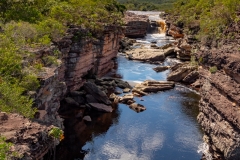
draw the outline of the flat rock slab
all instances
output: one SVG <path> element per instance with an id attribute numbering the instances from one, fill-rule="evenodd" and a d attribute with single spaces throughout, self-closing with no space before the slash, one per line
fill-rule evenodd
<path id="1" fill-rule="evenodd" d="M 152 62 L 157 61 L 164 61 L 166 57 L 165 56 L 164 51 L 159 49 L 155 49 L 141 48 L 137 48 L 137 49 L 127 52 L 128 58 L 131 60 L 148 61 Z"/>
<path id="2" fill-rule="evenodd" d="M 169 69 L 171 67 L 169 66 L 159 66 L 152 69 L 157 72 L 161 72 Z"/>
<path id="3" fill-rule="evenodd" d="M 105 112 L 112 112 L 113 111 L 112 107 L 101 103 L 89 103 L 89 105 L 93 108 L 98 111 Z"/>
<path id="4" fill-rule="evenodd" d="M 156 92 L 170 89 L 174 88 L 175 84 L 174 82 L 170 81 L 159 81 L 147 80 L 142 83 L 136 85 L 132 92 L 136 92 L 136 93 L 141 95 L 143 96 L 150 92 Z"/>

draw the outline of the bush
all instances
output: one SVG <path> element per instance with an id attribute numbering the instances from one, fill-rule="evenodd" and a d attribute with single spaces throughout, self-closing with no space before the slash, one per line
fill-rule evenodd
<path id="1" fill-rule="evenodd" d="M 4 112 L 13 113 L 19 113 L 26 117 L 33 118 L 36 110 L 32 108 L 32 99 L 31 99 L 28 97 L 23 95 L 23 93 L 25 89 L 21 87 L 16 83 L 17 84 L 13 84 L 3 81 L 0 84 L 0 110 Z"/>
<path id="2" fill-rule="evenodd" d="M 210 67 L 209 70 L 212 74 L 216 73 L 218 69 L 217 68 L 216 66 L 212 66 L 214 67 Z"/>

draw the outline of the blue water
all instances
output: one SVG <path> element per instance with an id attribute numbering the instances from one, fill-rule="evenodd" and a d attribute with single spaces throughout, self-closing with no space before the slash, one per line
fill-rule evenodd
<path id="1" fill-rule="evenodd" d="M 92 119 L 91 123 L 87 124 L 74 118 L 65 120 L 65 133 L 66 137 L 59 147 L 56 155 L 58 160 L 78 160 L 82 159 L 87 160 L 171 160 L 200 160 L 202 155 L 197 153 L 198 147 L 202 143 L 202 135 L 201 128 L 196 119 L 198 112 L 198 103 L 200 96 L 195 92 L 181 85 L 177 85 L 174 89 L 158 93 L 150 94 L 141 98 L 135 97 L 136 102 L 143 105 L 147 108 L 145 112 L 137 113 L 130 109 L 127 105 L 119 104 L 112 113 L 102 113 L 91 115 Z M 153 69 L 156 65 L 127 60 L 124 56 L 118 56 L 118 66 L 117 73 L 122 75 L 122 79 L 130 82 L 134 81 L 137 82 L 147 80 L 165 80 L 169 71 L 156 73 Z M 163 66 L 173 62 L 170 58 L 163 63 Z"/>
<path id="2" fill-rule="evenodd" d="M 198 146 L 202 143 L 202 136 L 199 124 L 197 123 L 196 118 L 198 111 L 198 101 L 200 97 L 195 93 L 188 89 L 182 86 L 176 86 L 174 89 L 167 91 L 142 97 L 143 101 L 138 98 L 134 98 L 137 102 L 144 105 L 147 109 L 146 111 L 140 113 L 136 113 L 127 106 L 123 104 L 118 105 L 118 111 L 120 115 L 117 122 L 112 124 L 112 126 L 106 132 L 96 136 L 93 136 L 91 141 L 87 142 L 82 149 L 90 151 L 86 154 L 84 159 L 89 160 L 121 159 L 122 160 L 158 160 L 162 159 L 167 160 L 199 160 L 202 156 L 197 153 Z M 118 57 L 119 67 L 118 72 L 122 75 L 124 80 L 140 81 L 148 79 L 162 80 L 166 79 L 166 75 L 167 71 L 162 73 L 156 73 L 151 69 L 154 65 L 126 60 L 124 57 Z"/>

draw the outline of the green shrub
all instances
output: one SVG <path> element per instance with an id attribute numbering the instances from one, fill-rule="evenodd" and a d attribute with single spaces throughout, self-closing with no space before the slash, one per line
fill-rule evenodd
<path id="1" fill-rule="evenodd" d="M 216 66 L 212 66 L 214 67 L 210 67 L 209 70 L 212 74 L 216 73 L 218 69 L 217 68 Z"/>
<path id="2" fill-rule="evenodd" d="M 24 76 L 20 83 L 20 86 L 24 88 L 25 90 L 29 91 L 33 91 L 37 90 L 40 86 L 39 81 L 37 78 L 37 76 L 32 74 L 31 76 L 30 74 L 25 76 Z"/>
<path id="3" fill-rule="evenodd" d="M 47 56 L 43 57 L 43 59 L 45 66 L 58 66 L 58 62 L 56 57 L 54 56 Z"/>
<path id="4" fill-rule="evenodd" d="M 26 117 L 33 118 L 36 110 L 32 108 L 32 99 L 31 99 L 28 97 L 23 95 L 23 93 L 25 90 L 24 88 L 20 87 L 18 83 L 13 84 L 6 82 L 3 79 L 2 82 L 0 84 L 0 110 L 4 112 L 13 113 L 19 113 Z"/>
<path id="5" fill-rule="evenodd" d="M 56 127 L 55 127 L 51 129 L 48 134 L 54 138 L 60 140 L 60 141 L 64 139 L 64 135 L 62 130 L 60 128 Z"/>

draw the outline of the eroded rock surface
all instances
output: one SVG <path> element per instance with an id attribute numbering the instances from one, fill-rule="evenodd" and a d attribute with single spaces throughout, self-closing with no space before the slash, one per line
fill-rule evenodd
<path id="1" fill-rule="evenodd" d="M 174 82 L 168 81 L 159 81 L 147 80 L 142 83 L 138 84 L 134 87 L 132 91 L 135 94 L 140 95 L 144 96 L 142 95 L 147 95 L 147 93 L 154 92 L 156 92 L 170 89 L 174 88 L 175 84 Z"/>
<path id="2" fill-rule="evenodd" d="M 37 123 L 39 122 L 34 122 L 17 114 L 8 114 L 1 112 L 0 113 L 0 130 L 1 136 L 4 136 L 8 142 L 10 142 L 14 143 L 14 147 L 10 149 L 12 150 L 11 151 L 17 152 L 18 155 L 24 159 L 41 159 L 48 151 L 50 149 L 55 146 L 54 145 L 54 139 L 49 136 L 48 133 L 53 127 L 54 126 L 50 126 Z"/>
<path id="3" fill-rule="evenodd" d="M 148 16 L 144 15 L 137 15 L 131 12 L 126 12 L 125 15 L 124 19 L 125 23 L 125 31 L 124 35 L 127 37 L 134 38 L 140 38 L 145 36 L 147 32 L 147 29 L 150 24 L 149 21 Z"/>

